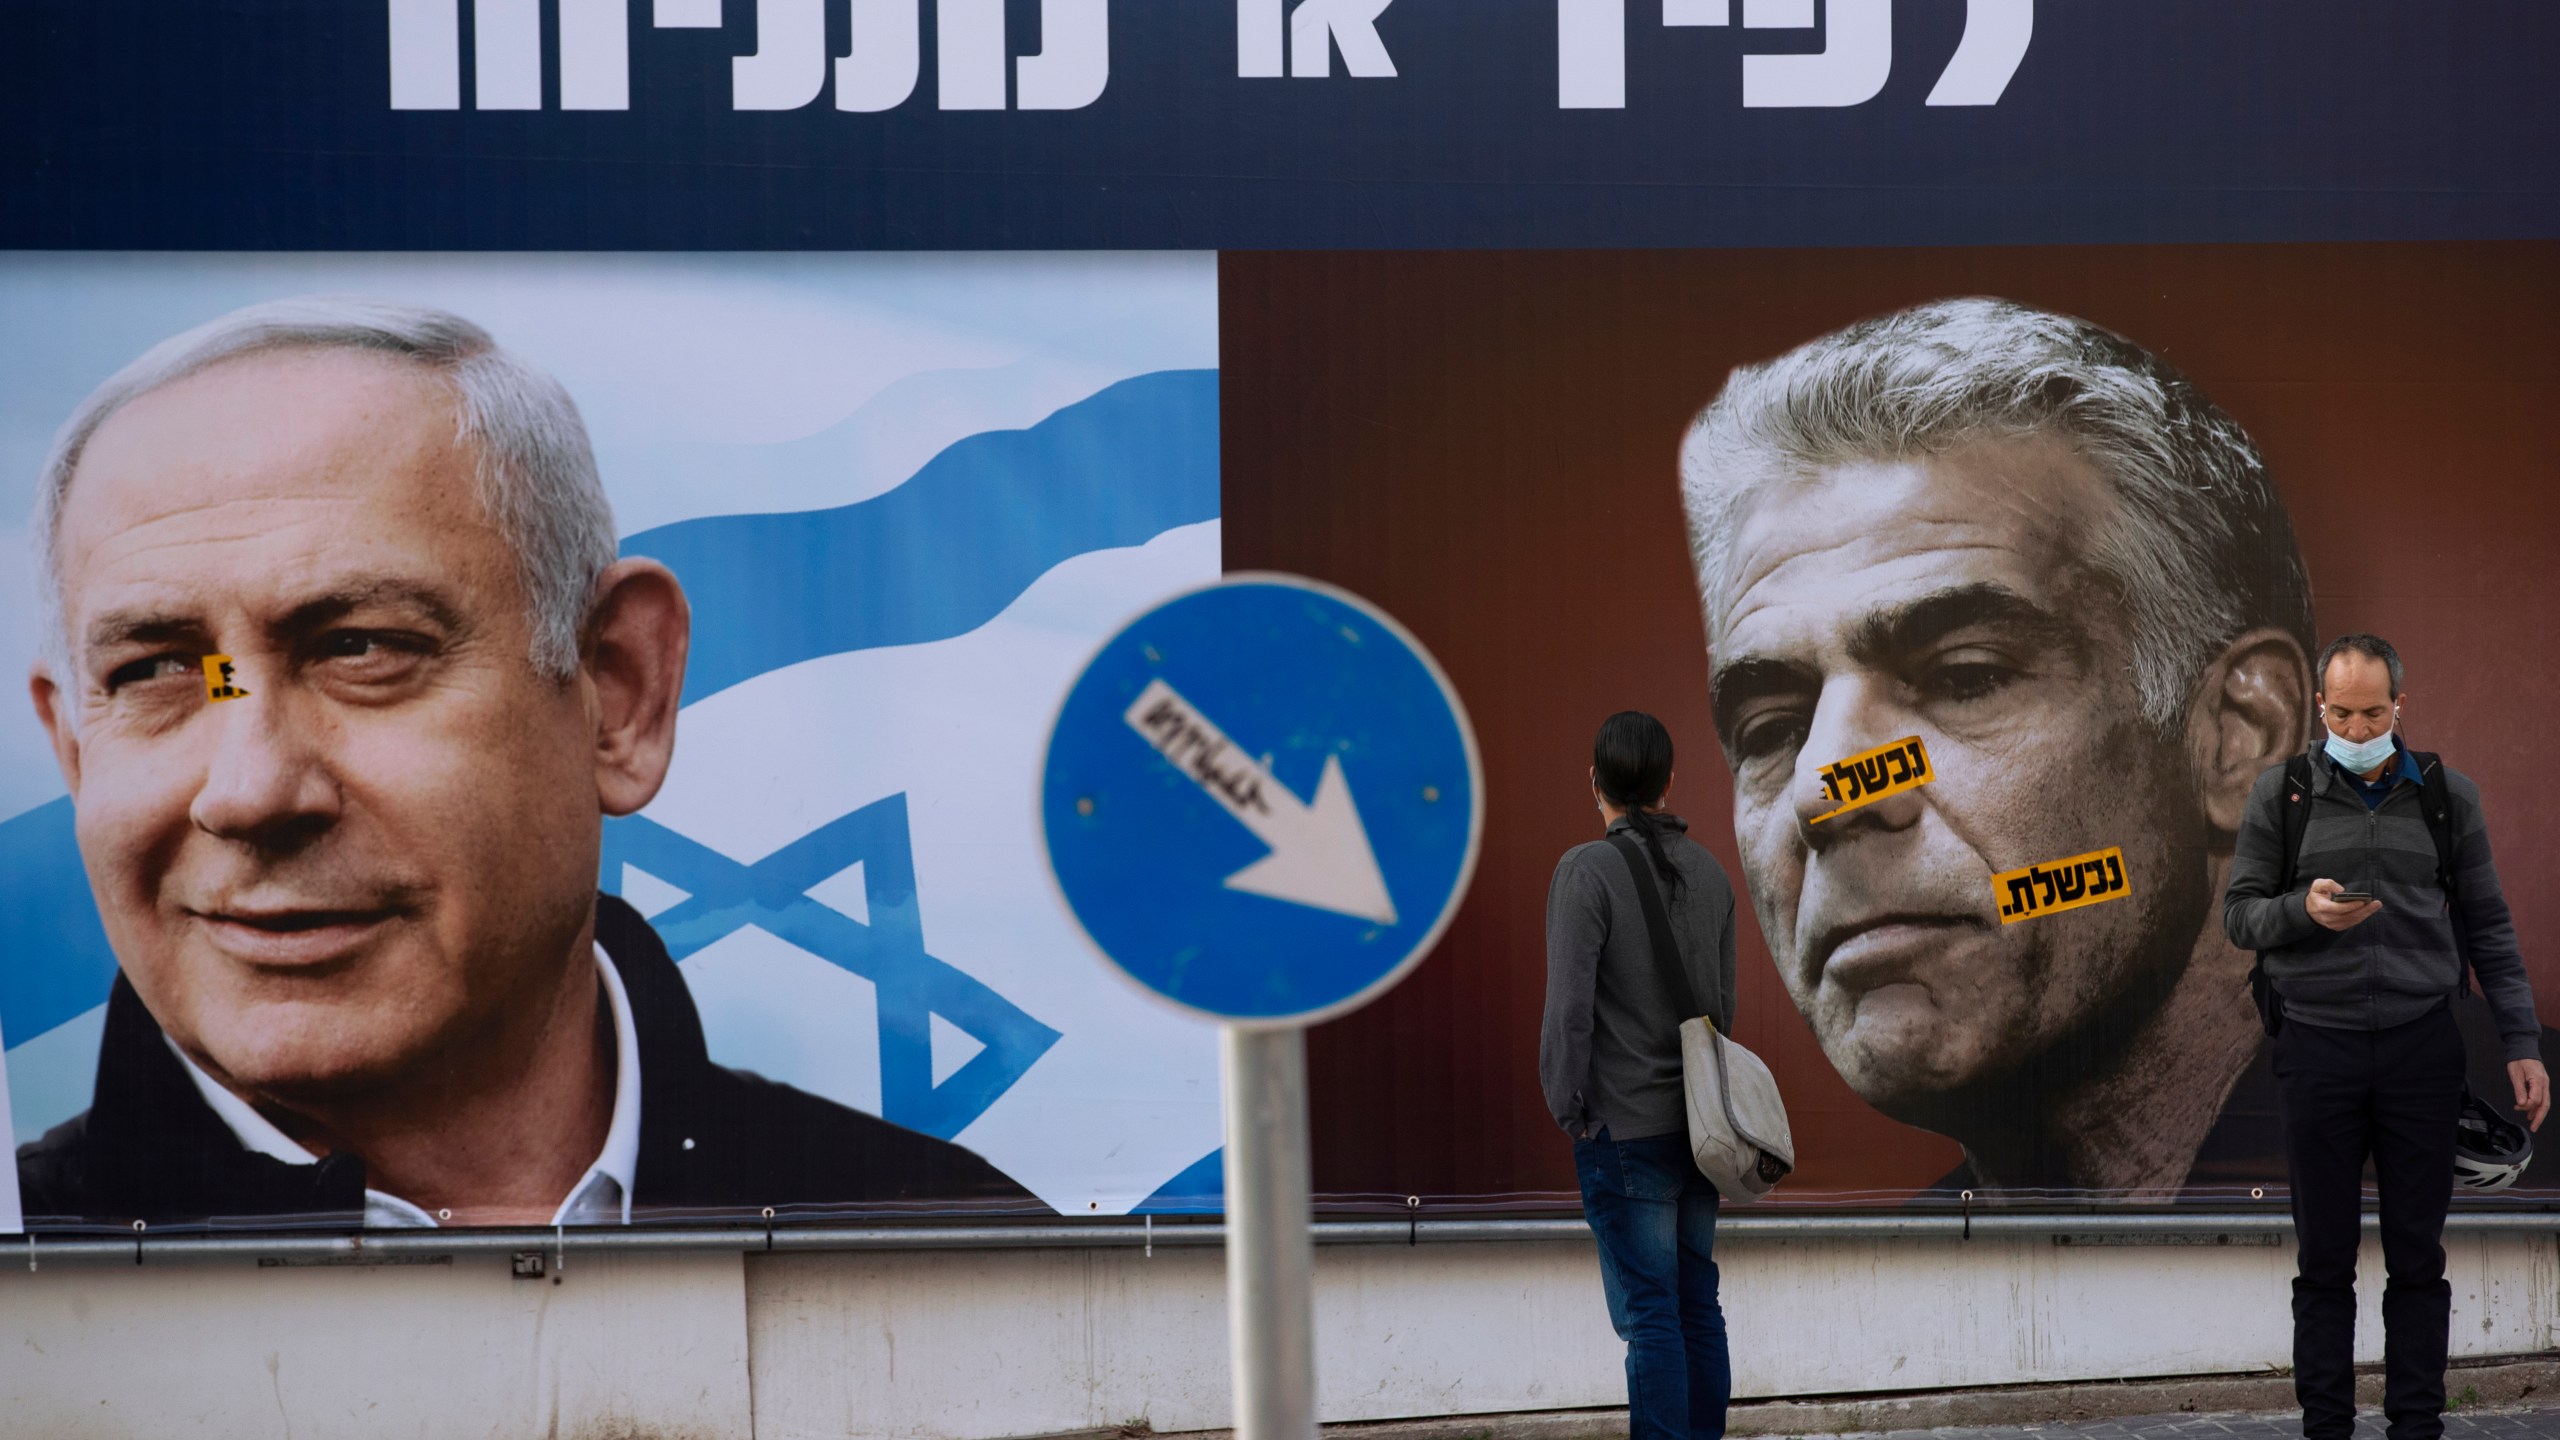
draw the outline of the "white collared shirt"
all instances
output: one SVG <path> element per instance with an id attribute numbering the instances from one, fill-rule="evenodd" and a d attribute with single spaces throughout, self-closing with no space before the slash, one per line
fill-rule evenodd
<path id="1" fill-rule="evenodd" d="M 551 1219 L 554 1225 L 630 1223 L 640 1132 L 640 1074 L 635 1033 L 626 991 L 610 958 L 596 946 L 597 971 L 612 1018 L 616 1052 L 614 1105 L 602 1150 Z M 203 1098 L 245 1148 L 297 1166 L 318 1164 L 318 1158 L 206 1073 L 163 1035 Z M 368 1188 L 365 1193 L 366 1228 L 436 1228 L 437 1217 L 403 1198 Z"/>

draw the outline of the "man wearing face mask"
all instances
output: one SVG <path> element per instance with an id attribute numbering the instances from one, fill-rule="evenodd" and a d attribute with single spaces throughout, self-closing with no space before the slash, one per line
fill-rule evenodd
<path id="1" fill-rule="evenodd" d="M 2293 1297 L 2296 1386 L 2307 1440 L 2344 1440 L 2354 1428 L 2352 1350 L 2362 1171 L 2370 1158 L 2378 1184 L 2385 1265 L 2385 1410 L 2390 1440 L 2433 1440 L 2441 1434 L 2450 1295 L 2441 1240 L 2452 1184 L 2456 1119 L 2464 1089 L 2465 1053 L 2448 1000 L 2463 991 L 2465 958 L 2493 1012 L 2516 1107 L 2536 1130 L 2551 1104 L 2533 998 L 2492 858 L 2477 785 L 2448 766 L 2435 792 L 2449 802 L 2450 853 L 2441 855 L 2427 812 L 2433 757 L 2413 754 L 2397 735 L 2404 667 L 2388 642 L 2360 633 L 2331 642 L 2318 661 L 2322 747 L 2299 785 L 2279 765 L 2257 780 L 2239 836 L 2225 903 L 2225 929 L 2234 945 L 2261 952 L 2277 1025 L 2273 1066 L 2281 1096 L 2299 1261 Z M 2305 805 L 2298 850 L 2287 856 L 2287 809 Z"/>

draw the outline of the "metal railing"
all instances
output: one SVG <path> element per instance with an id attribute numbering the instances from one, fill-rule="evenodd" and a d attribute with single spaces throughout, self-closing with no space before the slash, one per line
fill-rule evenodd
<path id="1" fill-rule="evenodd" d="M 0 1238 L 0 1274 L 21 1257 L 32 1270 L 49 1263 L 132 1264 L 231 1262 L 288 1267 L 449 1263 L 459 1257 L 538 1255 L 556 1275 L 582 1254 L 773 1253 L 909 1250 L 1065 1249 L 1224 1246 L 1225 1226 L 1213 1221 L 1159 1223 L 1137 1220 L 1055 1224 L 689 1226 L 415 1230 L 382 1230 L 335 1234 L 97 1234 Z M 2094 1243 L 2210 1244 L 2290 1234 L 2290 1219 L 2280 1212 L 2083 1214 L 1981 1212 L 1963 1214 L 1726 1214 L 1718 1230 L 1729 1243 L 1774 1240 L 1983 1240 L 2011 1237 L 2086 1237 Z M 1580 1218 L 1428 1219 L 1324 1221 L 1311 1227 L 1318 1245 L 1588 1242 L 1590 1233 Z M 2448 1234 L 2502 1233 L 2560 1234 L 2560 1212 L 2456 1212 L 2447 1222 Z"/>

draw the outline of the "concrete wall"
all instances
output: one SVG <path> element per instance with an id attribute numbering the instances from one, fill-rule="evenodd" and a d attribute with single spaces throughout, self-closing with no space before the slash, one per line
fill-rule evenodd
<path id="1" fill-rule="evenodd" d="M 259 1268 L 237 1263 L 0 1267 L 0 1433 L 54 1436 L 729 1436 L 984 1440 L 1146 1420 L 1162 1432 L 1224 1425 L 1227 1390 L 1222 1256 L 1213 1249 L 898 1252 L 622 1257 L 574 1255 L 562 1284 L 512 1279 L 502 1259 L 359 1268 Z M 1740 1393 L 1761 1396 L 2253 1370 L 2287 1363 L 2290 1246 L 2059 1246 L 2041 1236 L 1956 1240 L 1735 1239 L 1724 1247 L 1725 1290 Z M 1323 1247 L 1317 1257 L 1320 1405 L 1327 1421 L 1623 1404 L 1620 1364 L 1588 1243 Z M 2546 1235 L 2450 1236 L 2457 1356 L 2549 1350 L 2560 1306 L 2560 1252 Z M 2379 1358 L 2378 1287 L 2369 1284 L 2358 1346 Z"/>
<path id="2" fill-rule="evenodd" d="M 268 1268 L 238 1264 L 0 1266 L 0 1435 L 72 1440 L 178 1437 L 549 1437 L 553 1440 L 609 1440 L 629 1436 L 741 1440 L 753 1434 L 742 1266 L 736 1256 L 615 1258 L 574 1255 L 561 1284 L 513 1279 L 505 1257 L 455 1258 L 450 1264 Z"/>

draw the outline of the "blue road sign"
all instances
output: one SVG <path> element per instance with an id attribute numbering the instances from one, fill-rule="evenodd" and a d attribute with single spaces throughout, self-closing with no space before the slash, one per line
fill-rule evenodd
<path id="1" fill-rule="evenodd" d="M 1473 735 L 1449 682 L 1417 642 L 1385 614 L 1343 591 L 1292 576 L 1240 575 L 1171 600 L 1133 621 L 1104 645 L 1071 689 L 1052 730 L 1042 787 L 1043 833 L 1052 870 L 1073 914 L 1108 960 L 1147 990 L 1189 1011 L 1233 1023 L 1306 1024 L 1356 1007 L 1385 990 L 1421 959 L 1447 926 L 1473 872 L 1481 832 L 1482 774 Z"/>

